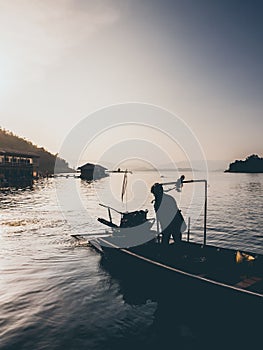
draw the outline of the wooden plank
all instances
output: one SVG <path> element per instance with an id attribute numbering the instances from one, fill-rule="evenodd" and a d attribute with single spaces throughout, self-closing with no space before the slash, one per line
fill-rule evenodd
<path id="1" fill-rule="evenodd" d="M 243 288 L 247 288 L 256 283 L 262 280 L 260 277 L 249 277 L 251 278 L 247 278 L 241 281 L 234 285 L 237 287 Z"/>

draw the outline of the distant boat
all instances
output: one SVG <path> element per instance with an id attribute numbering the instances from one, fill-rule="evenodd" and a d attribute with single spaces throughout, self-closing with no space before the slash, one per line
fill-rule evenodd
<path id="1" fill-rule="evenodd" d="M 108 170 L 105 172 L 110 173 L 125 173 L 123 174 L 128 173 L 132 174 L 132 172 L 128 170 L 127 169 L 123 170 L 120 168 L 119 168 L 115 170 Z"/>

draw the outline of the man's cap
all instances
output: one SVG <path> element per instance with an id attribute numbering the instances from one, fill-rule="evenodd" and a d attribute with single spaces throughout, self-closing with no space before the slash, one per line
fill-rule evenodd
<path id="1" fill-rule="evenodd" d="M 158 193 L 163 192 L 163 188 L 162 184 L 158 183 L 154 183 L 154 184 L 151 188 L 151 193 Z"/>

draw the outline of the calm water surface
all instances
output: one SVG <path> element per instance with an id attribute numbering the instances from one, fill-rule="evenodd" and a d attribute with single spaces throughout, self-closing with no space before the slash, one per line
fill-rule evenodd
<path id="1" fill-rule="evenodd" d="M 226 330 L 222 330 L 218 324 L 210 328 L 217 316 L 212 314 L 211 320 L 206 320 L 185 307 L 189 300 L 170 300 L 170 313 L 161 308 L 162 302 L 151 297 L 151 292 L 140 295 L 142 286 L 137 284 L 125 289 L 120 280 L 107 269 L 100 255 L 89 247 L 78 245 L 70 235 L 74 233 L 83 233 L 92 236 L 103 234 L 103 226 L 96 220 L 99 215 L 107 218 L 107 210 L 98 205 L 102 202 L 123 209 L 118 201 L 121 179 L 116 180 L 109 177 L 92 184 L 73 178 L 57 177 L 36 182 L 33 189 L 0 192 L 1 204 L 0 231 L 0 349 L 122 349 L 133 348 L 142 349 L 159 347 L 166 343 L 159 330 L 163 327 L 171 336 L 171 349 L 191 349 L 204 348 L 208 338 L 212 349 L 211 340 L 216 345 L 219 339 L 224 339 Z M 262 217 L 263 181 L 263 174 L 227 174 L 216 172 L 209 174 L 208 223 L 207 243 L 216 245 L 241 249 L 257 253 L 263 253 Z M 193 188 L 185 186 L 182 193 L 172 192 L 186 218 L 191 217 L 191 240 L 202 242 L 202 216 L 203 190 L 193 196 Z M 153 173 L 140 173 L 129 192 L 128 209 L 149 208 L 149 216 L 153 215 L 151 202 L 150 187 L 154 182 L 161 180 Z M 165 173 L 162 181 L 172 180 L 172 173 Z M 139 193 L 137 202 L 131 192 Z M 71 197 L 73 187 L 77 195 Z M 199 324 L 206 323 L 206 328 Z"/>

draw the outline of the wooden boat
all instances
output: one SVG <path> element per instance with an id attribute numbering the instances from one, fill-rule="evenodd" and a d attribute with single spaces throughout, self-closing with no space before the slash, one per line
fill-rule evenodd
<path id="1" fill-rule="evenodd" d="M 188 240 L 177 243 L 172 242 L 166 246 L 159 243 L 159 232 L 151 230 L 151 226 L 147 226 L 148 222 L 145 212 L 144 220 L 145 226 L 140 221 L 136 222 L 137 226 L 126 222 L 127 231 L 118 230 L 122 227 L 117 225 L 112 226 L 111 216 L 109 211 L 110 221 L 106 222 L 107 225 L 113 227 L 114 233 L 108 237 L 102 237 L 90 240 L 89 244 L 102 254 L 110 261 L 116 264 L 119 268 L 124 269 L 126 274 L 131 273 L 138 268 L 141 274 L 146 269 L 145 277 L 147 280 L 154 270 L 154 274 L 161 274 L 168 277 L 169 285 L 173 280 L 178 284 L 205 287 L 206 291 L 225 293 L 253 298 L 262 305 L 263 297 L 263 255 L 245 251 L 230 249 L 207 245 L 206 240 L 207 190 L 207 180 L 191 180 L 185 181 L 183 176 L 175 182 L 164 183 L 163 185 L 175 185 L 179 191 L 183 184 L 196 182 L 205 184 L 204 223 L 203 244 L 195 243 Z M 137 236 L 135 240 L 133 236 L 136 232 Z M 137 240 L 141 235 L 142 239 Z M 129 233 L 129 228 L 133 229 Z"/>
<path id="2" fill-rule="evenodd" d="M 120 292 L 125 303 L 135 306 L 154 302 L 156 306 L 152 327 L 154 334 L 154 339 L 149 349 L 169 348 L 178 337 L 176 333 L 183 325 L 187 326 L 191 347 L 185 347 L 187 339 L 179 338 L 182 342 L 180 348 L 199 349 L 215 349 L 232 348 L 246 349 L 262 343 L 262 328 L 261 321 L 263 308 L 262 297 L 262 256 L 253 254 L 254 260 L 248 258 L 248 253 L 187 242 L 182 242 L 180 247 L 173 243 L 164 249 L 159 243 L 149 242 L 141 246 L 125 249 L 114 248 L 110 250 L 103 249 L 100 261 L 100 266 L 110 277 L 113 281 L 117 280 Z"/>
<path id="3" fill-rule="evenodd" d="M 213 289 L 216 287 L 221 290 L 227 290 L 241 294 L 245 294 L 263 301 L 263 255 L 248 252 L 195 243 L 184 241 L 180 243 L 172 243 L 167 246 L 162 246 L 156 239 L 135 247 L 123 248 L 114 244 L 107 237 L 90 240 L 90 245 L 107 257 L 107 259 L 117 262 L 122 261 L 122 268 L 130 265 L 129 270 L 135 262 L 137 266 L 146 265 L 159 272 L 163 272 L 170 277 L 173 276 L 182 282 L 190 281 L 201 286 L 209 286 Z"/>

